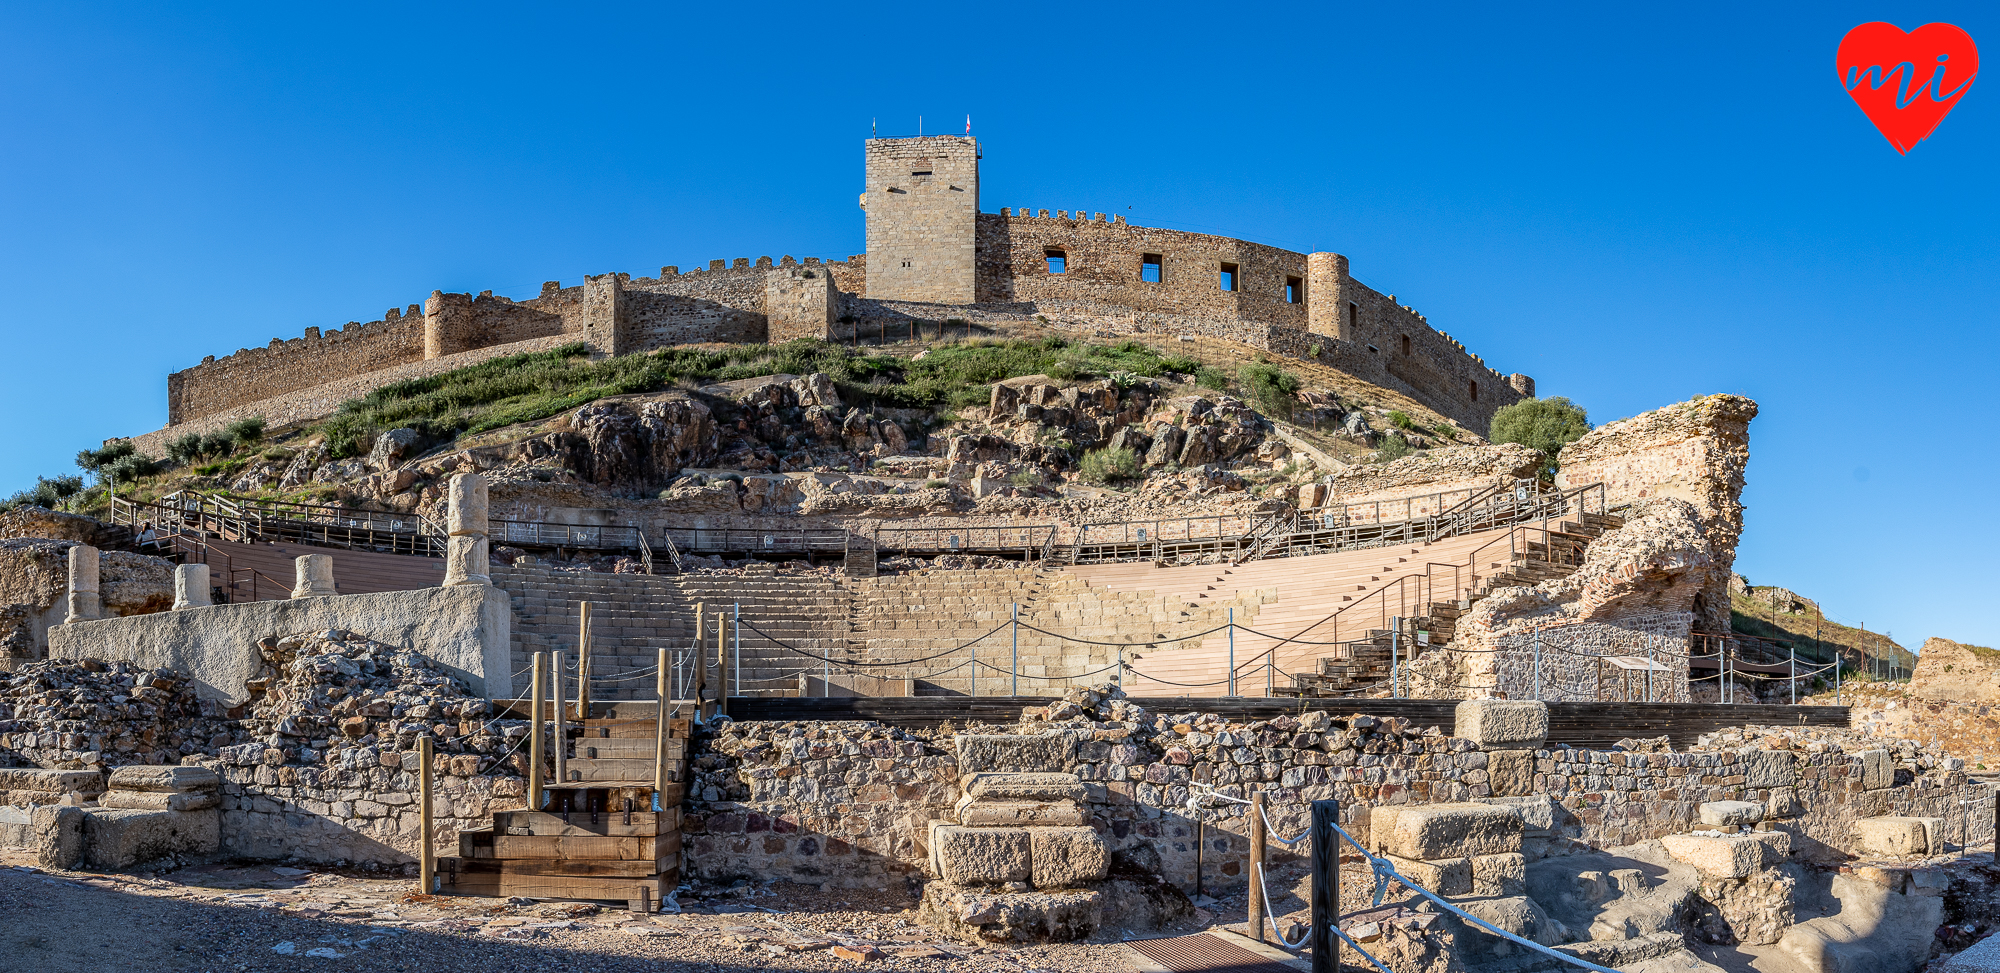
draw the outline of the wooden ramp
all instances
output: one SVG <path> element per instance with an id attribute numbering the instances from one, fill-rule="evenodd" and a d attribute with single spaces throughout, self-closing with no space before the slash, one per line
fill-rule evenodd
<path id="1" fill-rule="evenodd" d="M 1133 966 L 1145 973 L 1297 973 L 1308 968 L 1308 964 L 1296 957 L 1277 948 L 1225 930 L 1218 929 L 1187 936 L 1126 941 L 1123 945 Z"/>
<path id="2" fill-rule="evenodd" d="M 458 857 L 439 859 L 439 890 L 445 894 L 625 901 L 636 911 L 650 912 L 680 883 L 681 806 L 685 796 L 689 719 L 670 717 L 662 757 L 668 783 L 664 791 L 655 790 L 656 717 L 620 718 L 612 717 L 562 724 L 563 771 L 570 779 L 544 783 L 541 809 L 494 812 L 492 828 L 460 832 Z"/>

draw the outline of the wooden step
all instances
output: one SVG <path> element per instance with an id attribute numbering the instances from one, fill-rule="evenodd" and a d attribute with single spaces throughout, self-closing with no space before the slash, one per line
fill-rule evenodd
<path id="1" fill-rule="evenodd" d="M 683 820 L 678 805 L 662 812 L 638 811 L 627 813 L 620 811 L 602 813 L 574 812 L 566 814 L 522 810 L 494 812 L 493 835 L 558 837 L 604 836 L 617 837 L 650 837 L 678 831 Z"/>
<path id="2" fill-rule="evenodd" d="M 643 899 L 655 906 L 680 883 L 678 866 L 651 875 L 639 876 L 589 874 L 538 874 L 518 867 L 526 863 L 446 856 L 437 861 L 440 890 L 448 894 L 479 895 L 493 897 L 518 897 L 602 900 L 622 900 L 637 905 Z M 584 871 L 598 871 L 587 866 L 597 863 L 563 862 L 562 866 L 585 865 Z"/>
<path id="3" fill-rule="evenodd" d="M 578 860 L 614 860 L 653 864 L 655 874 L 677 864 L 682 845 L 681 832 L 673 831 L 663 835 L 633 836 L 569 835 L 557 836 L 500 834 L 492 837 L 483 856 L 476 854 L 467 857 L 487 857 L 504 860 L 549 859 Z"/>
<path id="4" fill-rule="evenodd" d="M 571 776 L 571 781 L 557 783 L 572 786 L 591 784 L 603 787 L 634 783 L 649 783 L 655 780 L 656 764 L 650 754 L 641 758 L 569 758 L 566 763 L 566 769 Z M 685 773 L 684 760 L 672 759 L 667 761 L 665 768 L 668 781 L 680 781 Z M 576 744 L 579 751 L 587 750 L 589 745 L 587 741 Z"/>
<path id="5" fill-rule="evenodd" d="M 651 762 L 654 755 L 655 742 L 654 738 L 618 738 L 572 737 L 571 752 L 575 759 L 597 760 L 610 759 L 644 759 Z M 670 764 L 685 761 L 687 744 L 686 738 L 669 738 L 664 747 L 665 758 Z"/>
<path id="6" fill-rule="evenodd" d="M 591 719 L 582 721 L 582 730 L 576 739 L 654 739 L 656 735 L 655 721 L 651 719 L 621 720 L 613 719 Z M 670 719 L 669 739 L 687 739 L 692 724 L 688 717 Z"/>

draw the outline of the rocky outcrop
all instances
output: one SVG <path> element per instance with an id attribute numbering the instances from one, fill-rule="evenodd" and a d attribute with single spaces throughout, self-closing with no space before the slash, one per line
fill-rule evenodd
<path id="1" fill-rule="evenodd" d="M 2000 703 L 2000 650 L 1933 637 L 1926 640 L 1921 650 L 1911 681 L 1910 694 L 1918 699 L 1987 704 Z"/>
<path id="2" fill-rule="evenodd" d="M 1521 444 L 1504 444 L 1448 447 L 1378 465 L 1353 466 L 1335 472 L 1325 479 L 1328 504 L 1373 502 L 1464 489 L 1477 490 L 1537 476 L 1547 463 L 1544 453 Z"/>
<path id="3" fill-rule="evenodd" d="M 717 459 L 719 442 L 715 423 L 709 408 L 696 400 L 679 396 L 641 400 L 600 400 L 571 412 L 563 429 L 522 443 L 517 456 L 531 460 L 555 459 L 584 481 L 613 490 L 641 491 L 659 488 L 686 466 L 706 466 Z"/>

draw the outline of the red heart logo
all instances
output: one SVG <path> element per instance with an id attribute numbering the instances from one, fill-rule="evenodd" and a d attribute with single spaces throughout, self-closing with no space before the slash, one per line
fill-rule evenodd
<path id="1" fill-rule="evenodd" d="M 1836 64 L 1842 86 L 1901 154 L 1928 136 L 1949 113 L 1977 76 L 1978 54 L 1972 39 L 1961 29 L 1948 23 L 1931 23 L 1907 33 L 1890 23 L 1874 22 L 1859 25 L 1847 33 L 1837 49 Z"/>

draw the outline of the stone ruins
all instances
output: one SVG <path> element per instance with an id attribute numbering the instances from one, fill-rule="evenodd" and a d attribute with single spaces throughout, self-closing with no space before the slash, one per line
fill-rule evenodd
<path id="1" fill-rule="evenodd" d="M 1116 949 L 1183 934 L 1264 951 L 1336 930 L 1390 973 L 1588 969 L 1913 973 L 1992 932 L 2000 652 L 1932 638 L 1908 684 L 1863 676 L 1840 649 L 1737 632 L 1743 598 L 1806 613 L 1811 601 L 1734 575 L 1756 402 L 1711 394 L 1599 426 L 1554 454 L 1483 438 L 1497 409 L 1535 395 L 1531 378 L 1497 373 L 1411 309 L 1351 278 L 1346 257 L 1132 225 L 1085 210 L 981 209 L 977 141 L 935 137 L 868 141 L 864 155 L 867 253 L 839 261 L 758 258 L 641 278 L 611 273 L 525 299 L 439 293 L 373 323 L 271 343 L 171 375 L 169 428 L 135 439 L 139 447 L 261 415 L 268 440 L 127 485 L 93 516 L 23 507 L 0 516 L 0 857 L 56 875 L 265 860 L 404 876 L 419 900 L 608 902 L 647 917 L 767 886 L 893 898 L 909 922 L 966 950 L 1065 941 Z M 743 372 L 573 400 L 461 434 L 398 427 L 334 444 L 318 422 L 370 388 L 542 349 L 588 363 L 696 344 L 751 350 Z M 1070 349 L 1098 337 L 1159 367 L 983 374 L 934 409 L 885 404 L 868 391 L 929 355 L 972 349 Z M 755 348 L 801 338 L 827 355 L 872 353 L 871 371 L 766 368 Z M 1211 360 L 1297 370 L 1296 390 L 1231 389 Z M 1309 870 L 1338 890 L 1316 927 Z M 841 940 L 848 960 L 884 958 Z"/>

